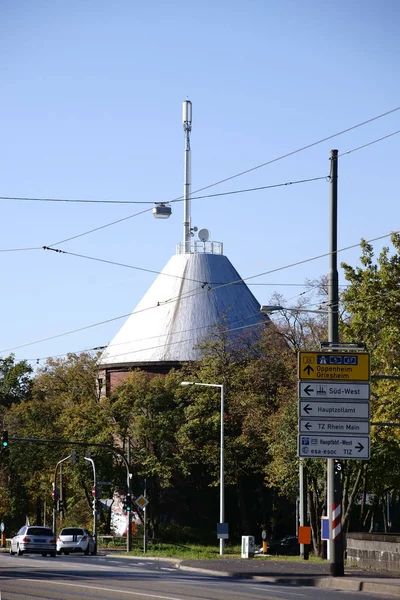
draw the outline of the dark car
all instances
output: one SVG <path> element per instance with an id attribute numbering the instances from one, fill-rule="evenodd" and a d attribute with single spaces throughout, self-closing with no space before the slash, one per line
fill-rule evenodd
<path id="1" fill-rule="evenodd" d="M 267 546 L 267 554 L 280 555 L 300 555 L 300 547 L 297 536 L 286 536 L 281 539 L 273 542 Z"/>

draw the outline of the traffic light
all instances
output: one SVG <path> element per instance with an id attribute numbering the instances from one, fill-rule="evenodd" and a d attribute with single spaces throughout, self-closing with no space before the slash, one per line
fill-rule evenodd
<path id="1" fill-rule="evenodd" d="M 2 441 L 3 448 L 7 448 L 9 443 L 8 438 L 8 430 L 3 430 L 3 434 Z"/>
<path id="2" fill-rule="evenodd" d="M 61 512 L 64 510 L 64 504 L 63 499 L 58 499 L 57 503 L 58 505 L 58 511 Z"/>
<path id="3" fill-rule="evenodd" d="M 70 459 L 71 464 L 74 465 L 76 463 L 77 459 L 76 450 L 72 450 L 71 452 Z"/>
<path id="4" fill-rule="evenodd" d="M 123 508 L 126 512 L 130 512 L 132 508 L 131 505 L 131 495 L 127 493 L 125 501 Z"/>

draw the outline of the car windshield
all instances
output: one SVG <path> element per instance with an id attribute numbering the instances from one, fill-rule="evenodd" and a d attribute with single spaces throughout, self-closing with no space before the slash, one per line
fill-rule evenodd
<path id="1" fill-rule="evenodd" d="M 29 527 L 27 531 L 27 535 L 52 537 L 54 535 L 51 529 L 47 528 L 40 527 Z"/>
<path id="2" fill-rule="evenodd" d="M 80 535 L 83 535 L 84 532 L 82 528 L 65 528 L 61 531 L 60 536 Z"/>

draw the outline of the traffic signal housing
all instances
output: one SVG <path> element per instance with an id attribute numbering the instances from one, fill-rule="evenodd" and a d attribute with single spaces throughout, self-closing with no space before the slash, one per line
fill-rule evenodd
<path id="1" fill-rule="evenodd" d="M 125 500 L 125 502 L 123 508 L 126 512 L 130 512 L 132 510 L 131 501 L 132 503 L 131 495 L 129 494 L 127 494 Z"/>
<path id="2" fill-rule="evenodd" d="M 2 444 L 3 448 L 7 448 L 9 443 L 8 438 L 8 430 L 3 430 L 2 439 Z"/>

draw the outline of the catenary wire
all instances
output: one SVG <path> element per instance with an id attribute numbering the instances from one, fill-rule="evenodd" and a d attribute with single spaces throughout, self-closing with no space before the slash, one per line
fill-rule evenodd
<path id="1" fill-rule="evenodd" d="M 42 248 L 40 247 L 30 247 L 26 248 L 22 248 L 4 249 L 0 249 L 0 252 L 19 252 L 26 251 L 39 250 Z"/>
<path id="2" fill-rule="evenodd" d="M 43 250 L 49 250 L 57 253 L 76 257 L 94 261 L 112 265 L 131 269 L 164 276 L 187 281 L 190 281 L 204 285 L 208 285 L 208 282 L 201 281 L 199 280 L 186 277 L 182 277 L 177 275 L 162 272 L 155 270 L 145 268 L 118 262 L 85 255 L 59 249 L 43 246 Z"/>
<path id="3" fill-rule="evenodd" d="M 78 328 L 42 339 L 1 350 L 0 354 L 51 340 L 99 326 L 133 315 L 155 309 L 164 304 L 179 300 L 182 296 L 178 296 L 174 299 L 171 299 L 164 302 L 158 302 L 156 305 L 115 317 L 99 322 Z M 198 294 L 211 292 L 231 285 L 236 285 L 258 277 L 277 272 L 329 256 L 331 252 L 327 252 L 316 256 L 298 261 L 245 278 L 241 279 L 198 291 L 192 294 L 188 294 L 185 298 L 186 299 Z M 389 237 L 394 234 L 400 233 L 400 231 L 394 231 L 365 241 L 369 243 Z M 337 254 L 360 246 L 360 242 L 341 248 L 336 251 Z"/>
<path id="4" fill-rule="evenodd" d="M 400 110 L 400 106 L 395 108 L 350 127 L 328 136 L 317 141 L 268 161 L 238 173 L 232 176 L 225 178 L 214 183 L 198 189 L 192 193 L 197 193 L 239 177 L 284 159 L 311 148 L 356 129 L 394 113 Z"/>
<path id="5" fill-rule="evenodd" d="M 389 115 L 400 110 L 400 106 L 395 108 L 350 127 L 312 143 L 280 156 L 270 160 L 251 168 L 198 189 L 191 193 L 194 194 L 198 193 L 239 177 L 246 174 L 284 159 L 316 146 L 324 142 L 344 134 Z M 49 247 L 58 245 L 89 234 L 130 219 L 141 214 L 148 212 L 153 209 L 149 208 L 139 212 L 98 227 L 82 233 L 48 245 Z M 168 203 L 181 200 L 183 196 L 180 196 L 169 201 L 165 201 L 164 203 Z"/>
<path id="6" fill-rule="evenodd" d="M 202 188 L 197 189 L 194 194 L 233 179 L 250 172 L 278 161 L 329 140 L 381 118 L 400 110 L 400 106 L 365 121 L 308 145 L 276 158 L 272 160 L 209 185 Z M 152 209 L 146 209 L 139 212 L 87 231 L 54 243 L 49 246 L 55 246 L 89 234 L 130 219 L 150 211 Z M 203 198 L 249 191 L 255 191 L 259 189 L 266 189 L 269 187 L 277 187 L 321 179 L 315 178 L 313 179 L 261 187 L 245 190 L 241 190 L 212 195 L 202 196 L 197 198 Z M 32 198 L 24 197 L 16 197 L 2 196 L 0 199 L 33 200 L 68 202 L 100 202 L 100 201 L 80 200 Z M 399 130 L 343 153 L 338 156 L 344 156 L 384 140 L 400 132 Z M 9 249 L 0 250 L 0 252 L 8 252 L 34 250 L 40 249 L 40 247 L 35 247 L 31 248 Z M 172 200 L 163 202 L 165 204 L 182 201 L 184 197 L 180 196 Z M 101 201 L 104 202 L 111 203 L 116 201 Z M 133 203 L 133 201 L 125 201 L 124 203 Z M 144 203 L 138 201 L 134 203 Z M 191 199 L 197 199 L 192 196 Z"/>
<path id="7" fill-rule="evenodd" d="M 161 334 L 133 340 L 89 348 L 77 351 L 72 351 L 60 354 L 34 358 L 21 358 L 17 360 L 24 360 L 28 362 L 38 362 L 54 358 L 60 358 L 72 354 L 76 354 L 89 353 L 95 351 L 101 351 L 113 347 L 151 340 L 172 335 L 180 335 L 184 333 L 188 333 L 202 329 L 212 329 L 218 326 L 216 324 L 192 328 L 169 333 Z M 191 341 L 191 337 L 186 340 L 179 340 L 179 342 L 173 342 L 159 345 L 148 348 L 143 348 L 114 355 L 113 357 L 123 356 L 132 353 L 146 350 L 151 350 L 177 343 Z M 347 300 L 346 302 L 353 304 L 362 302 L 366 299 L 372 299 L 382 295 L 380 292 L 379 294 L 369 295 L 365 298 L 361 299 Z M 260 321 L 256 323 L 225 330 L 229 332 L 247 328 L 254 327 L 266 321 Z M 400 290 L 384 291 L 384 295 L 392 295 L 400 292 Z M 295 313 L 297 307 L 282 307 L 283 313 L 287 308 L 291 312 Z M 260 313 L 254 313 L 244 318 L 249 320 Z M 320 306 L 321 303 L 314 303 L 307 306 L 310 308 L 314 306 Z M 290 298 L 286 300 L 289 301 L 297 297 Z M 242 320 L 237 318 L 236 322 Z"/>
<path id="8" fill-rule="evenodd" d="M 68 352 L 61 354 L 42 357 L 20 359 L 20 360 L 35 361 L 37 362 L 51 358 L 57 358 L 65 356 L 69 354 L 78 354 L 88 352 L 105 350 L 107 348 L 114 348 L 118 346 L 125 346 L 134 342 L 141 342 L 173 336 L 180 335 L 196 331 L 213 329 L 217 327 L 219 323 L 218 322 L 213 324 L 200 326 L 172 332 L 155 335 L 128 341 L 113 343 L 101 346 L 98 346 L 83 350 L 72 352 Z M 231 326 L 238 322 L 247 320 L 261 315 L 259 311 L 242 318 L 236 319 L 230 322 L 230 326 Z M 265 319 L 259 322 L 265 322 Z"/>
<path id="9" fill-rule="evenodd" d="M 400 129 L 396 131 L 391 133 L 367 143 L 344 152 L 338 155 L 338 157 L 342 157 L 350 154 L 357 151 L 387 139 L 395 135 L 400 133 Z"/>
<path id="10" fill-rule="evenodd" d="M 148 201 L 97 200 L 68 199 L 54 198 L 0 196 L 0 200 L 31 201 L 41 202 L 72 203 L 110 204 L 152 204 L 150 205 L 160 204 L 160 202 Z M 289 181 L 281 183 L 229 191 L 225 192 L 190 197 L 191 200 L 205 199 L 238 194 L 260 191 L 294 185 L 322 180 L 329 180 L 329 175 L 322 176 L 316 177 L 301 180 Z M 161 204 L 169 204 L 173 202 L 183 202 L 183 198 L 179 198 L 168 202 L 161 202 Z"/>
<path id="11" fill-rule="evenodd" d="M 30 197 L 12 196 L 0 196 L 0 200 L 30 201 L 43 202 L 66 203 L 112 204 L 160 204 L 160 202 L 150 201 L 122 200 L 100 200 L 82 199 L 60 198 Z M 324 179 L 329 180 L 329 175 L 281 183 L 229 191 L 225 192 L 190 197 L 191 200 L 204 199 L 230 195 L 259 191 L 315 181 Z M 400 133 L 400 129 L 357 147 L 339 154 L 338 157 L 342 157 L 380 142 Z M 161 204 L 167 204 L 185 201 L 182 196 L 169 201 L 161 202 Z M 39 248 L 27 248 L 22 250 L 31 250 Z"/>

